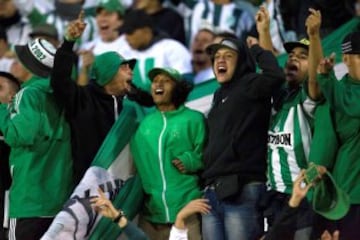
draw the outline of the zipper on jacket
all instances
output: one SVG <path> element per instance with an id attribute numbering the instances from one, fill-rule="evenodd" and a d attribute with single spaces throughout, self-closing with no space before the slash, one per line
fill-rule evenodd
<path id="1" fill-rule="evenodd" d="M 113 94 L 112 97 L 114 101 L 114 107 L 115 121 L 118 119 L 118 114 L 119 116 L 118 111 L 118 103 L 116 98 Z"/>
<path id="2" fill-rule="evenodd" d="M 166 185 L 166 181 L 165 176 L 163 163 L 162 144 L 162 139 L 167 126 L 167 121 L 164 113 L 160 113 L 162 114 L 163 122 L 164 122 L 162 130 L 159 137 L 158 148 L 158 156 L 160 168 L 160 171 L 163 184 L 162 199 L 164 205 L 166 216 L 166 221 L 169 222 L 170 222 L 169 209 L 167 204 L 165 195 L 167 186 Z"/>

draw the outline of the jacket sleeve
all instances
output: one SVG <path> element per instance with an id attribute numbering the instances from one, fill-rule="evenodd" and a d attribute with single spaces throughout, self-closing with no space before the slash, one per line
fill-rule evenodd
<path id="1" fill-rule="evenodd" d="M 131 90 L 128 94 L 128 98 L 133 101 L 135 101 L 141 105 L 147 107 L 151 107 L 155 105 L 152 96 L 146 91 L 145 91 L 133 84 L 131 84 Z"/>
<path id="2" fill-rule="evenodd" d="M 341 112 L 352 117 L 360 117 L 360 107 L 359 103 L 360 95 L 360 86 L 355 84 L 350 86 L 345 85 L 343 81 L 338 81 L 333 70 L 328 74 L 318 74 L 317 80 L 320 85 L 321 90 L 328 103 L 337 111 Z"/>
<path id="3" fill-rule="evenodd" d="M 40 106 L 38 102 L 39 97 L 37 93 L 33 90 L 24 88 L 17 93 L 13 101 L 9 106 L 3 105 L 0 106 L 0 129 L 4 136 L 6 143 L 11 147 L 30 146 L 34 144 L 36 138 L 39 137 L 39 133 L 41 125 L 41 115 L 43 111 Z"/>
<path id="4" fill-rule="evenodd" d="M 67 114 L 74 114 L 75 110 L 78 105 L 77 99 L 79 99 L 80 92 L 82 87 L 78 86 L 75 81 L 71 77 L 73 68 L 75 65 L 76 54 L 72 50 L 74 43 L 66 40 L 65 39 L 63 43 L 57 51 L 55 55 L 54 64 L 51 75 L 51 86 L 54 92 L 54 95 L 58 104 L 64 106 Z"/>
<path id="5" fill-rule="evenodd" d="M 178 158 L 183 164 L 187 172 L 192 173 L 190 172 L 195 172 L 203 168 L 203 151 L 206 134 L 205 127 L 205 123 L 203 117 L 200 122 L 199 120 L 197 125 L 195 121 L 193 122 L 194 126 L 196 126 L 194 130 L 192 131 L 191 136 L 194 139 L 193 144 L 193 149 L 184 152 L 178 156 L 177 155 Z"/>
<path id="6" fill-rule="evenodd" d="M 128 239 L 137 240 L 149 240 L 146 236 L 144 232 L 132 222 L 129 220 L 128 219 L 128 224 L 126 226 L 123 230 Z"/>
<path id="7" fill-rule="evenodd" d="M 275 91 L 281 87 L 285 80 L 285 76 L 283 70 L 279 65 L 275 57 L 271 51 L 266 50 L 262 49 L 259 45 L 255 45 L 250 48 L 250 50 L 258 65 L 261 70 L 260 76 L 256 77 L 251 85 L 251 92 L 254 96 L 259 97 L 265 96 L 266 97 L 271 96 Z"/>

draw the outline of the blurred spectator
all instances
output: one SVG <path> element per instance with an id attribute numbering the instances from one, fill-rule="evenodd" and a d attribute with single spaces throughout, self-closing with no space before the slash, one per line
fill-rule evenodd
<path id="1" fill-rule="evenodd" d="M 55 26 L 58 32 L 60 38 L 64 35 L 64 31 L 69 22 L 76 19 L 80 12 L 83 7 L 85 0 L 55 0 L 54 5 L 55 6 L 54 11 L 47 15 L 45 17 L 44 21 L 49 24 Z M 79 49 L 83 44 L 93 40 L 98 34 L 98 29 L 96 25 L 94 17 L 90 16 L 86 16 L 84 20 L 87 26 L 85 31 L 81 38 L 77 40 L 76 44 L 76 48 Z M 62 39 L 58 39 L 61 41 Z"/>
<path id="2" fill-rule="evenodd" d="M 158 31 L 155 27 L 151 17 L 141 10 L 132 10 L 125 15 L 123 27 L 122 25 L 121 30 L 123 34 L 120 38 L 126 41 L 118 50 L 120 54 L 126 56 L 137 59 L 137 63 L 134 69 L 134 80 L 136 85 L 146 90 L 150 90 L 150 81 L 146 73 L 154 67 L 172 67 L 178 70 L 181 74 L 188 73 L 192 71 L 190 54 L 188 50 L 184 45 L 177 41 L 169 38 L 165 35 Z"/>
<path id="3" fill-rule="evenodd" d="M 60 209 L 71 193 L 72 185 L 72 164 L 70 140 L 70 129 L 63 116 L 63 112 L 56 103 L 47 78 L 51 72 L 55 50 L 52 44 L 43 39 L 36 39 L 31 41 L 26 45 L 15 45 L 15 51 L 17 59 L 14 64 L 13 74 L 21 83 L 21 88 L 9 105 L 0 105 L 0 128 L 6 142 L 11 147 L 10 162 L 12 174 L 12 182 L 9 195 L 9 207 L 10 225 L 9 236 L 14 236 L 18 239 L 38 240 L 47 229 L 55 215 Z M 62 186 L 58 188 L 53 186 Z"/>
<path id="4" fill-rule="evenodd" d="M 60 44 L 59 37 L 57 30 L 54 26 L 49 24 L 44 23 L 36 26 L 33 29 L 29 35 L 30 38 L 33 39 L 37 38 L 41 38 L 45 39 L 54 45 L 54 46 L 56 49 L 59 45 Z"/>
<path id="5" fill-rule="evenodd" d="M 202 154 L 206 133 L 204 117 L 201 113 L 183 106 L 193 85 L 183 80 L 179 72 L 172 68 L 154 68 L 148 74 L 151 81 L 151 94 L 157 109 L 145 117 L 141 122 L 130 144 L 131 150 L 136 168 L 142 182 L 145 195 L 145 201 L 143 209 L 140 214 L 139 225 L 150 239 L 163 240 L 168 240 L 172 224 L 175 222 L 178 211 L 193 199 L 200 198 L 202 194 L 200 190 L 198 171 L 203 168 Z M 199 216 L 195 215 L 187 219 L 188 235 L 190 239 L 201 239 Z"/>
<path id="6" fill-rule="evenodd" d="M 162 31 L 168 35 L 168 37 L 176 40 L 182 43 L 186 46 L 185 36 L 184 21 L 183 17 L 179 13 L 172 9 L 164 6 L 163 5 L 164 0 L 134 0 L 133 5 L 135 9 L 140 9 L 145 11 L 152 19 L 154 24 L 159 31 Z"/>
<path id="7" fill-rule="evenodd" d="M 200 1 L 195 5 L 191 22 L 191 34 L 190 45 L 193 40 L 197 32 L 202 28 L 210 28 L 214 30 L 214 32 L 225 31 L 229 31 L 235 33 L 237 37 L 242 39 L 246 39 L 247 35 L 250 31 L 254 25 L 254 14 L 246 9 L 237 4 L 237 1 L 233 0 L 211 0 L 207 1 Z"/>
<path id="8" fill-rule="evenodd" d="M 0 0 L 0 27 L 4 28 L 7 34 L 7 38 L 9 43 L 13 45 L 18 44 L 26 44 L 29 38 L 28 35 L 31 30 L 31 26 L 26 18 L 20 15 L 20 13 L 12 0 Z"/>
<path id="9" fill-rule="evenodd" d="M 116 51 L 122 44 L 119 37 L 119 32 L 118 30 L 123 23 L 123 17 L 125 12 L 124 8 L 118 0 L 101 0 L 98 5 L 96 9 L 96 21 L 97 27 L 99 31 L 99 35 L 95 39 L 90 42 L 84 44 L 78 53 L 79 53 L 80 57 L 80 70 L 78 80 L 78 85 L 85 85 L 88 83 L 90 70 L 94 60 L 94 56 L 99 55 L 108 51 Z"/>
<path id="10" fill-rule="evenodd" d="M 215 38 L 215 34 L 211 30 L 207 29 L 200 29 L 196 35 L 192 44 L 191 49 L 191 55 L 192 59 L 191 60 L 193 72 L 185 76 L 187 80 L 195 84 L 198 84 L 208 80 L 214 79 L 214 74 L 213 72 L 211 59 L 209 55 L 207 54 L 205 50 L 208 45 L 212 44 Z"/>
<path id="11" fill-rule="evenodd" d="M 0 132 L 0 225 L 0 240 L 5 240 L 7 239 L 6 235 L 8 227 L 5 228 L 4 225 L 8 226 L 8 219 L 4 219 L 5 215 L 4 216 L 5 210 L 4 212 L 5 204 L 5 191 L 9 189 L 11 184 L 11 175 L 10 171 L 9 162 L 10 149 L 8 145 L 4 141 L 4 137 Z M 12 74 L 5 72 L 0 72 L 0 104 L 9 104 L 19 89 L 20 85 L 18 81 Z"/>

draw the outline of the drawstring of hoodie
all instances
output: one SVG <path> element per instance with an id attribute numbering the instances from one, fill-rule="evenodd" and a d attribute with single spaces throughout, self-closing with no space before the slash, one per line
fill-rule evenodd
<path id="1" fill-rule="evenodd" d="M 115 122 L 118 118 L 118 114 L 119 116 L 118 111 L 118 104 L 117 99 L 113 94 L 112 97 L 114 101 L 114 108 L 115 118 Z"/>

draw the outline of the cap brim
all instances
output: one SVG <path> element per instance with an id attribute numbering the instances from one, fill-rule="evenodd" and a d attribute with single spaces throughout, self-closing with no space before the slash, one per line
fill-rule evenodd
<path id="1" fill-rule="evenodd" d="M 337 186 L 335 182 L 328 172 L 324 177 L 318 184 L 323 186 L 319 186 L 315 185 L 313 200 L 313 207 L 314 211 L 326 218 L 332 220 L 336 220 L 340 219 L 346 215 L 350 208 L 350 203 L 349 196 Z M 329 200 L 331 202 L 330 206 L 326 206 L 329 204 Z M 328 203 L 324 205 L 324 201 Z M 333 199 L 328 199 L 329 197 Z"/>
<path id="2" fill-rule="evenodd" d="M 206 52 L 207 54 L 212 56 L 213 55 L 220 49 L 222 48 L 226 48 L 230 49 L 234 51 L 237 51 L 237 49 L 235 49 L 227 45 L 226 45 L 219 43 L 215 43 L 217 44 L 213 44 L 209 45 L 206 49 Z"/>
<path id="3" fill-rule="evenodd" d="M 124 64 L 129 64 L 130 68 L 133 70 L 136 64 L 137 60 L 135 59 L 126 59 L 128 60 L 124 60 L 121 64 L 121 65 Z"/>
<path id="4" fill-rule="evenodd" d="M 45 78 L 49 76 L 51 72 L 51 68 L 49 68 L 45 66 L 36 60 L 32 55 L 27 46 L 17 45 L 14 48 L 17 57 L 24 67 L 30 71 L 32 73 L 37 76 Z"/>
<path id="5" fill-rule="evenodd" d="M 305 44 L 303 44 L 299 42 L 286 42 L 285 44 L 284 42 L 284 47 L 287 53 L 290 53 L 294 48 L 299 47 L 303 48 L 308 50 L 309 48 L 309 46 Z"/>
<path id="6" fill-rule="evenodd" d="M 153 80 L 158 74 L 163 73 L 169 75 L 166 71 L 160 68 L 154 68 L 148 72 L 148 76 L 151 82 L 152 80 L 153 82 Z"/>

